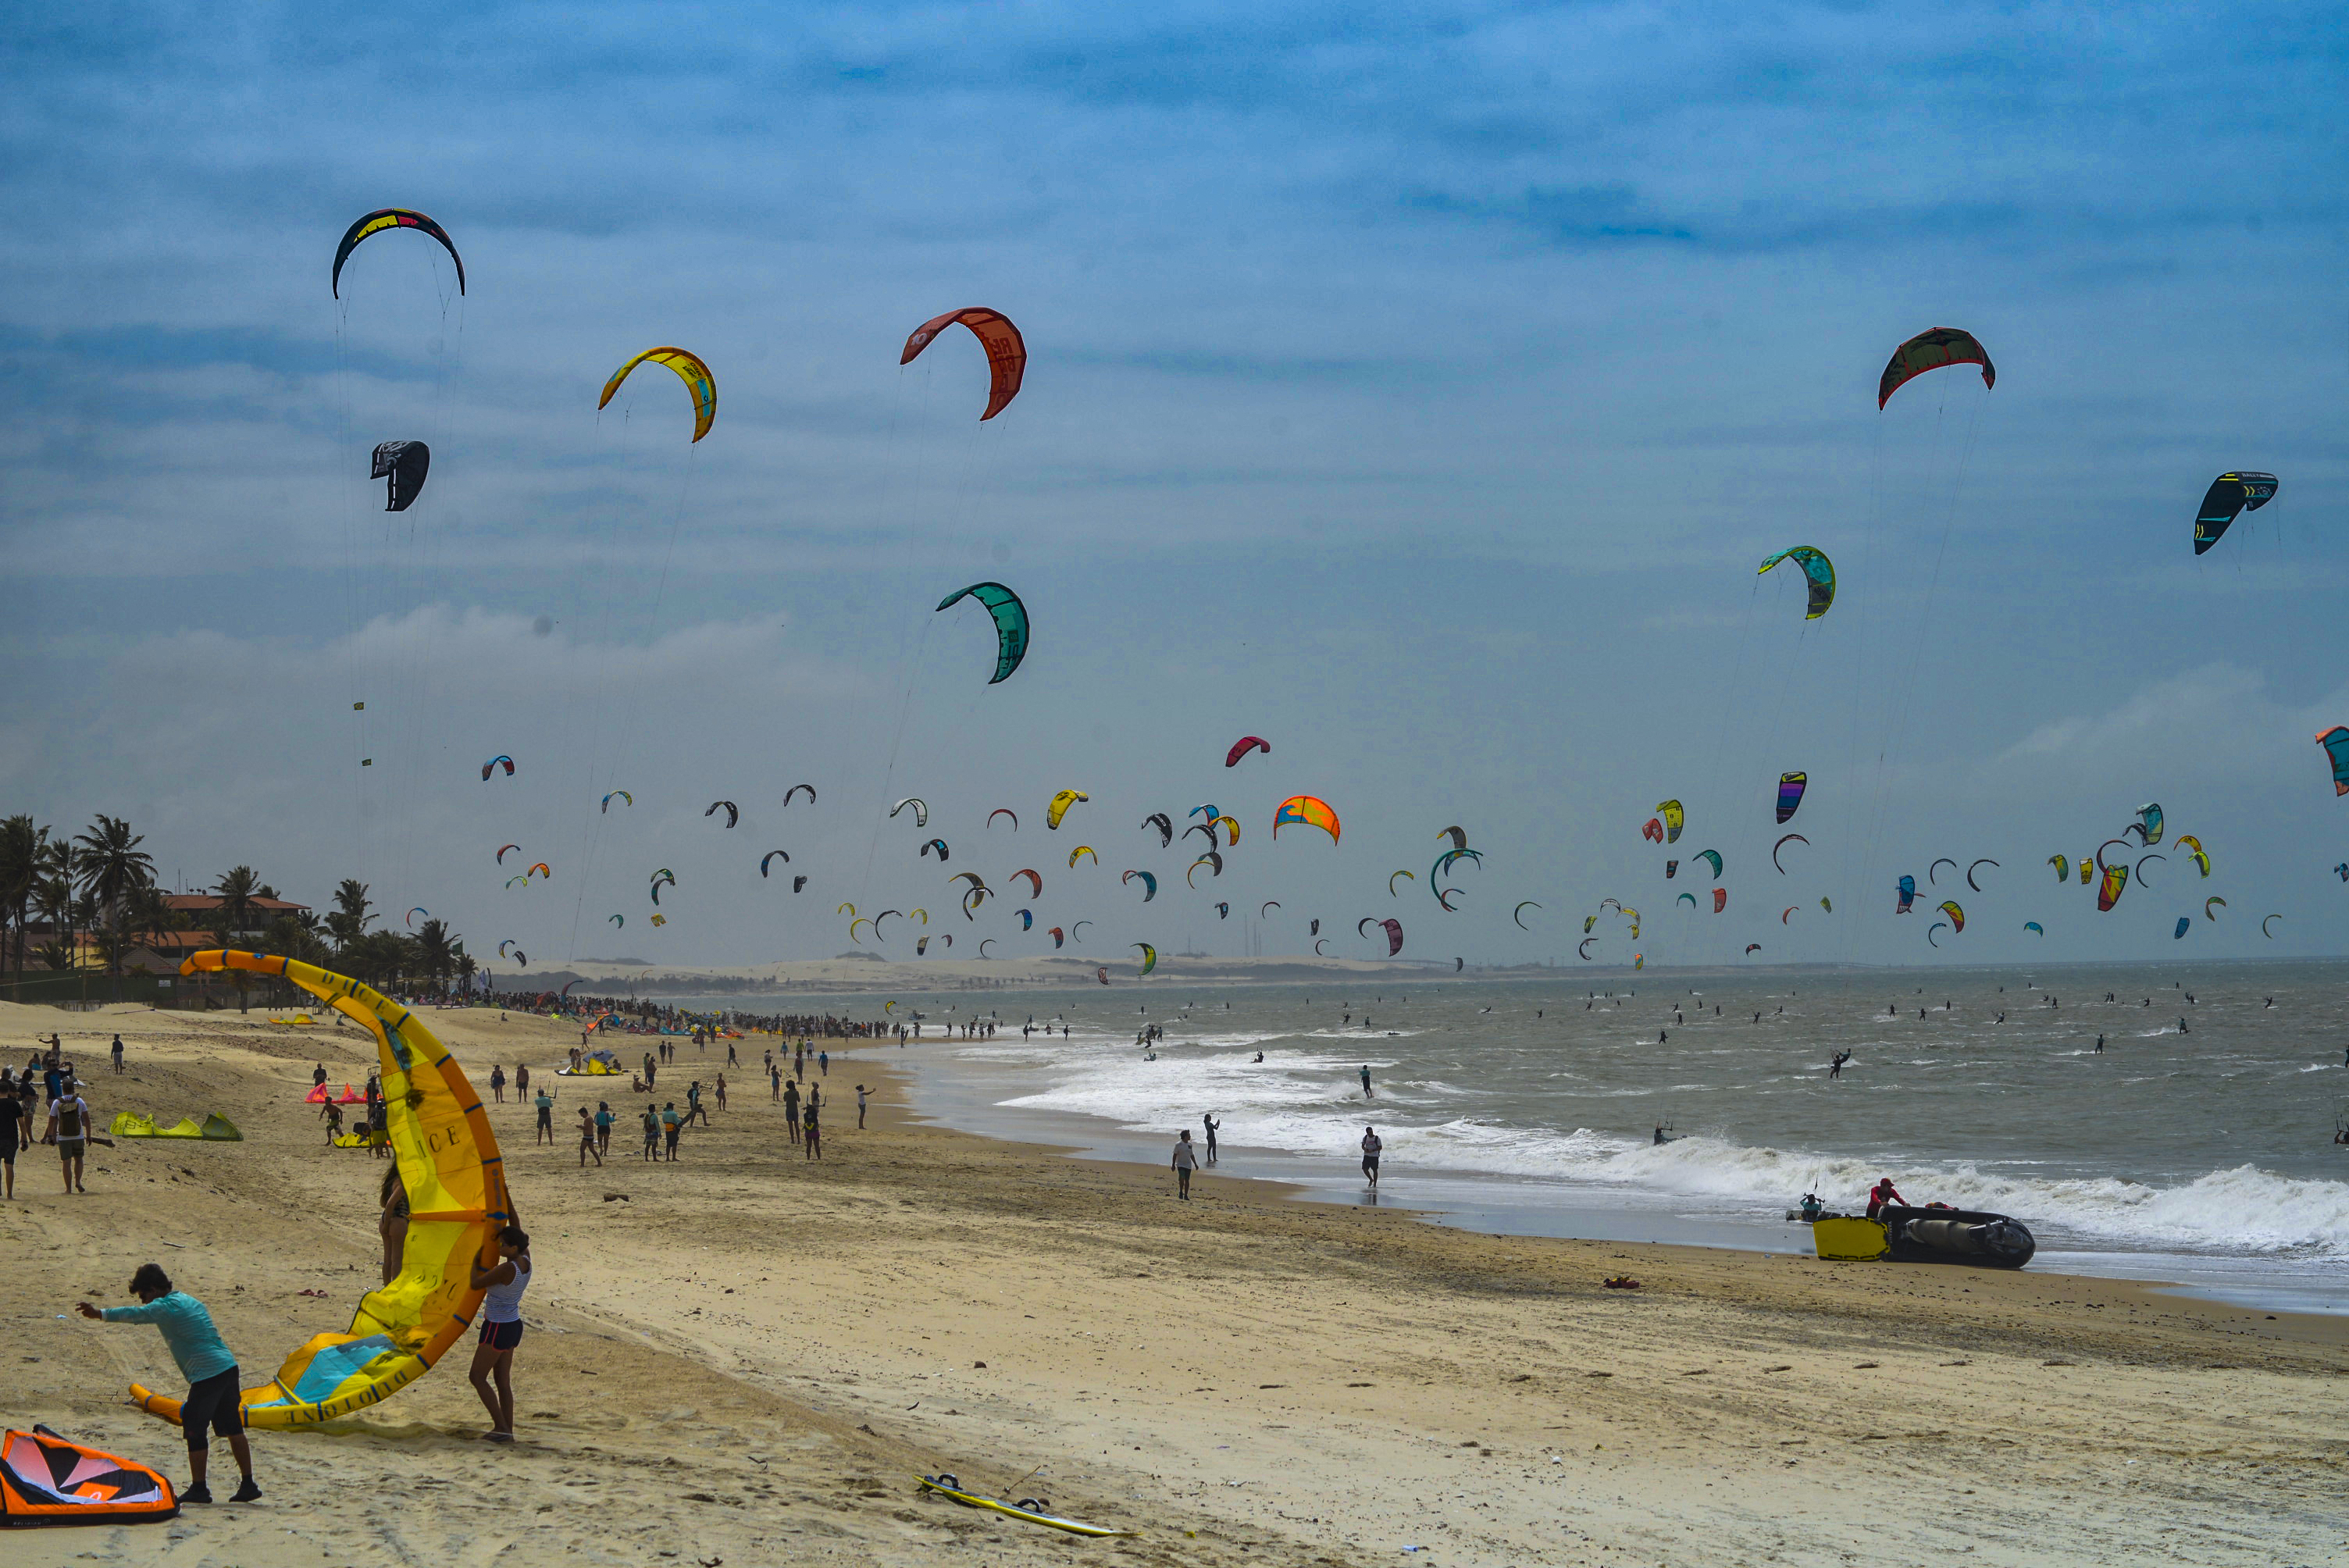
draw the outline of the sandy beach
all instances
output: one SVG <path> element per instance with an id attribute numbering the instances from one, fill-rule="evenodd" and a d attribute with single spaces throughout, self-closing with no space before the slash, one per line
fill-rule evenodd
<path id="1" fill-rule="evenodd" d="M 2186 1300 L 2119 1281 L 1462 1233 L 1399 1212 L 1292 1202 L 1278 1186 L 1206 1173 L 1185 1205 L 1164 1170 L 1082 1161 L 911 1123 L 894 1047 L 833 1055 L 824 1161 L 804 1161 L 759 1079 L 752 1038 L 728 1110 L 688 1133 L 677 1164 L 636 1160 L 629 1094 L 609 1165 L 580 1171 L 573 1141 L 533 1147 L 525 1106 L 492 1108 L 539 1265 L 516 1368 L 521 1441 L 493 1449 L 457 1350 L 417 1386 L 326 1432 L 255 1438 L 262 1504 L 193 1508 L 166 1526 L 41 1532 L 9 1541 L 12 1563 L 153 1560 L 242 1563 L 973 1562 L 1568 1563 L 2330 1563 L 2349 1553 L 2340 1499 L 2349 1323 Z M 244 1143 L 129 1142 L 95 1151 L 87 1196 L 65 1197 L 48 1150 L 20 1156 L 16 1201 L 0 1206 L 0 1297 L 13 1336 L 5 1422 L 39 1423 L 184 1476 L 177 1433 L 123 1405 L 126 1384 L 180 1385 L 158 1335 L 69 1316 L 78 1298 L 120 1305 L 131 1268 L 155 1258 L 211 1306 L 252 1384 L 310 1333 L 341 1326 L 376 1256 L 373 1162 L 331 1148 L 304 1096 L 315 1061 L 337 1083 L 364 1079 L 372 1048 L 357 1029 L 274 1027 L 264 1015 L 56 1011 L 0 1006 L 0 1049 L 20 1066 L 36 1033 L 63 1028 L 98 1114 L 229 1115 Z M 550 1076 L 575 1029 L 476 1009 L 424 1015 L 480 1085 L 499 1062 Z M 916 1472 L 940 1470 L 1136 1534 L 1089 1542 L 916 1494 Z M 661 1088 L 714 1079 L 724 1054 L 685 1047 Z M 106 1071 L 103 1044 L 119 1028 L 130 1070 Z M 586 1087 L 553 1078 L 561 1125 Z M 851 1084 L 879 1088 L 860 1133 Z"/>

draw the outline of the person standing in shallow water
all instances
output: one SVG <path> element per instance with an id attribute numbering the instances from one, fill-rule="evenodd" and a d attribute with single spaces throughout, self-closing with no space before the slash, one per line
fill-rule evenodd
<path id="1" fill-rule="evenodd" d="M 1211 1165 L 1216 1163 L 1218 1159 L 1217 1134 L 1220 1125 L 1210 1114 L 1203 1113 L 1203 1125 L 1206 1141 L 1206 1163 Z"/>
<path id="2" fill-rule="evenodd" d="M 1363 1172 L 1373 1188 L 1379 1183 L 1382 1140 L 1376 1134 L 1373 1127 L 1366 1125 L 1361 1143 Z"/>

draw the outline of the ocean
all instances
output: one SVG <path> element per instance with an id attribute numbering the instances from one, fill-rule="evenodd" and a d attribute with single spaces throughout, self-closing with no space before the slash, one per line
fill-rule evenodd
<path id="1" fill-rule="evenodd" d="M 1856 1212 L 1875 1179 L 1890 1174 L 1908 1199 L 2014 1214 L 2039 1238 L 2039 1268 L 2174 1280 L 2203 1295 L 2304 1310 L 2349 1311 L 2349 1147 L 2332 1140 L 2349 1111 L 2349 964 L 2065 965 L 2036 970 L 1612 971 L 1260 987 L 1151 982 L 1076 990 L 919 994 L 899 998 L 895 1016 L 922 1016 L 926 1037 L 892 1058 L 916 1068 L 916 1109 L 944 1124 L 1162 1162 L 1175 1130 L 1217 1118 L 1225 1173 L 1290 1179 L 1330 1202 L 1372 1202 L 1356 1166 L 1365 1123 L 1385 1140 L 1381 1199 L 1475 1229 L 1807 1251 L 1808 1232 L 1783 1216 L 1806 1192 Z M 992 1042 L 937 1037 L 976 1011 L 1001 1026 Z M 830 1004 L 864 1016 L 886 998 L 858 995 Z M 1148 1023 L 1165 1031 L 1148 1061 L 1134 1037 Z"/>

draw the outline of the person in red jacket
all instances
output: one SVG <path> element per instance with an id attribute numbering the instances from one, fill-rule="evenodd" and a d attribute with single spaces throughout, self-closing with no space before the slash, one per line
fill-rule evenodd
<path id="1" fill-rule="evenodd" d="M 1869 1191 L 1867 1216 L 1872 1219 L 1878 1217 L 1881 1209 L 1889 1205 L 1909 1206 L 1907 1200 L 1899 1193 L 1891 1178 L 1888 1176 L 1879 1180 L 1878 1183 Z"/>

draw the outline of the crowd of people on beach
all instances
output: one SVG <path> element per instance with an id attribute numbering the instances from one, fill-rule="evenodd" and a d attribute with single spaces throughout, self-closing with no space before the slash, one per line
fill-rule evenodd
<path id="1" fill-rule="evenodd" d="M 16 1155 L 38 1144 L 57 1150 L 66 1195 L 83 1194 L 86 1150 L 92 1141 L 110 1148 L 111 1140 L 96 1133 L 91 1109 L 83 1092 L 86 1083 L 74 1060 L 66 1053 L 59 1035 L 36 1037 L 36 1047 L 19 1074 L 14 1068 L 0 1064 L 0 1199 L 16 1197 Z M 125 1047 L 119 1033 L 114 1035 L 108 1052 L 114 1074 L 123 1072 Z"/>

